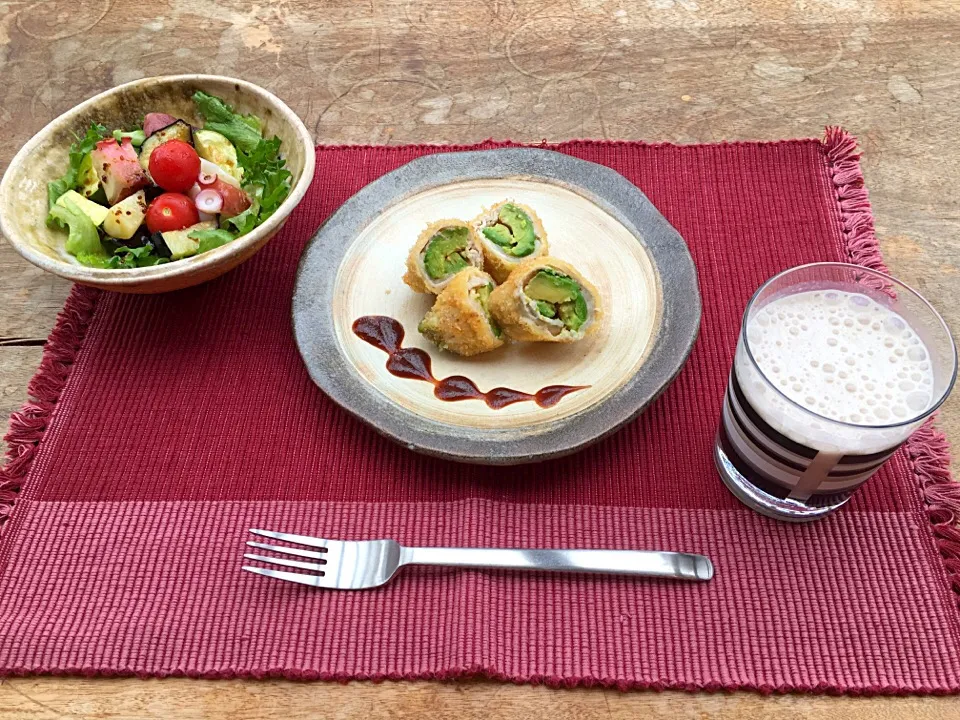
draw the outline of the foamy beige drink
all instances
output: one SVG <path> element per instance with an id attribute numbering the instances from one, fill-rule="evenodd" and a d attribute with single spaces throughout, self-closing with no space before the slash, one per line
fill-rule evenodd
<path id="1" fill-rule="evenodd" d="M 856 266 L 827 264 L 801 267 L 771 281 L 755 296 L 746 314 L 724 403 L 715 456 L 722 478 L 740 499 L 763 513 L 789 520 L 815 519 L 839 507 L 859 485 L 872 476 L 947 395 L 956 373 L 956 353 L 942 320 L 919 296 L 886 276 L 872 277 Z M 819 283 L 809 277 L 826 273 Z M 804 275 L 789 282 L 791 273 Z"/>

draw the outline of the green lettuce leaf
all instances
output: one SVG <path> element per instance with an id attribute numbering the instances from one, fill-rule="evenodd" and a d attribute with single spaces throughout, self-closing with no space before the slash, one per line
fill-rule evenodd
<path id="1" fill-rule="evenodd" d="M 237 149 L 247 153 L 253 152 L 262 139 L 260 120 L 256 116 L 250 115 L 244 116 L 237 113 L 228 105 L 218 98 L 207 94 L 201 91 L 197 91 L 192 98 L 205 121 L 205 127 L 220 133 L 226 137 L 235 145 Z"/>
<path id="2" fill-rule="evenodd" d="M 94 122 L 82 138 L 76 136 L 76 141 L 71 144 L 69 151 L 69 166 L 67 172 L 59 179 L 48 183 L 48 205 L 52 208 L 61 195 L 77 186 L 79 170 L 84 159 L 94 148 L 98 142 L 108 136 L 108 129 L 103 125 Z M 48 224 L 57 225 L 55 217 L 51 214 L 48 218 Z"/>
<path id="3" fill-rule="evenodd" d="M 169 258 L 160 257 L 154 253 L 154 249 L 152 243 L 147 243 L 143 246 L 135 247 L 120 246 L 110 255 L 91 253 L 79 253 L 76 257 L 81 264 L 92 267 L 103 269 L 129 269 L 152 266 L 170 262 Z"/>
<path id="4" fill-rule="evenodd" d="M 244 172 L 244 187 L 255 186 L 260 188 L 260 207 L 257 225 L 264 222 L 277 210 L 290 191 L 292 174 L 285 167 L 285 160 L 279 156 L 280 139 L 276 136 L 268 140 L 262 140 L 252 154 L 238 153 L 238 161 Z"/>
<path id="5" fill-rule="evenodd" d="M 54 205 L 50 210 L 50 216 L 60 225 L 68 228 L 68 237 L 65 244 L 66 251 L 74 256 L 85 255 L 97 255 L 105 257 L 106 253 L 100 241 L 99 233 L 92 220 L 77 208 L 75 204 L 66 199 L 64 205 Z"/>
<path id="6" fill-rule="evenodd" d="M 203 253 L 221 246 L 233 240 L 235 235 L 224 229 L 207 229 L 205 230 L 200 230 L 189 233 L 189 237 L 195 239 L 199 240 L 199 246 L 197 254 Z"/>
<path id="7" fill-rule="evenodd" d="M 101 254 L 80 252 L 76 256 L 77 260 L 83 265 L 90 267 L 101 269 L 109 269 L 114 266 L 110 262 L 118 258 L 114 256 L 106 256 Z"/>
<path id="8" fill-rule="evenodd" d="M 110 259 L 114 264 L 110 267 L 125 268 L 130 268 L 145 267 L 163 264 L 170 261 L 169 258 L 161 257 L 154 253 L 154 246 L 149 242 L 139 247 L 133 247 L 121 246 L 116 249 Z"/>
<path id="9" fill-rule="evenodd" d="M 238 163 L 243 170 L 243 181 L 244 189 L 254 201 L 251 208 L 237 216 L 221 223 L 223 230 L 233 228 L 237 235 L 246 234 L 267 220 L 280 206 L 289 194 L 291 187 L 292 174 L 285 168 L 285 161 L 280 155 L 281 140 L 275 136 L 269 139 L 262 138 L 262 126 L 258 118 L 252 115 L 241 116 L 220 99 L 198 91 L 193 98 L 206 122 L 205 127 L 218 132 L 227 137 L 236 147 Z"/>

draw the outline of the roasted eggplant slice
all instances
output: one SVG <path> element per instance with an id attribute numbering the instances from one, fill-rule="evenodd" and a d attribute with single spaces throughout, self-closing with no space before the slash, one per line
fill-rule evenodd
<path id="1" fill-rule="evenodd" d="M 149 160 L 152 153 L 159 145 L 170 140 L 177 139 L 192 144 L 192 131 L 191 126 L 182 120 L 177 120 L 171 124 L 156 131 L 147 138 L 141 147 L 139 158 L 139 162 L 141 166 L 145 171 L 149 171 Z"/>

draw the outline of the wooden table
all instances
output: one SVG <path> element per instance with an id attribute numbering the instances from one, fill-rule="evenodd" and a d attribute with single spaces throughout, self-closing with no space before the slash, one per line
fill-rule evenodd
<path id="1" fill-rule="evenodd" d="M 0 168 L 41 125 L 95 92 L 143 76 L 188 72 L 212 72 L 248 78 L 283 97 L 322 143 L 472 142 L 490 137 L 532 141 L 582 137 L 702 142 L 818 136 L 826 124 L 841 124 L 860 137 L 865 156 L 863 163 L 885 258 L 894 273 L 921 291 L 960 328 L 957 234 L 960 230 L 960 5 L 949 0 L 610 0 L 371 0 L 367 3 L 297 0 L 253 4 L 234 0 L 172 0 L 156 3 L 154 19 L 141 15 L 152 4 L 127 0 L 0 1 L 0 75 L 2 82 Z M 559 690 L 483 682 L 306 684 L 280 682 L 46 678 L 17 678 L 0 682 L 0 717 L 299 718 L 315 717 L 584 718 L 603 717 L 960 718 L 960 701 L 952 698 L 867 699 L 790 696 L 767 699 L 751 694 L 622 693 L 599 689 Z M 4 245 L 0 250 L 0 411 L 18 408 L 69 285 L 28 265 Z M 960 393 L 943 411 L 941 424 L 955 443 L 960 437 Z"/>

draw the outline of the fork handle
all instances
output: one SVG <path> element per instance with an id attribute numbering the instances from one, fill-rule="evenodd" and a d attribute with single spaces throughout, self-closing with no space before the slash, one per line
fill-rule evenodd
<path id="1" fill-rule="evenodd" d="M 703 555 L 662 551 L 531 549 L 457 548 L 406 548 L 401 548 L 400 565 L 431 565 L 480 568 L 507 568 L 531 570 L 591 573 L 606 573 L 700 581 L 711 580 L 714 570 L 712 562 Z"/>

